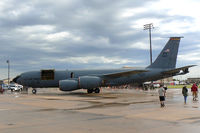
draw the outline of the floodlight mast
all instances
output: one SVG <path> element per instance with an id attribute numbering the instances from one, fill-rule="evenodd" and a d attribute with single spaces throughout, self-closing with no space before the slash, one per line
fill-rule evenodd
<path id="1" fill-rule="evenodd" d="M 149 30 L 149 34 L 150 48 L 150 64 L 152 64 L 152 50 L 151 37 L 151 29 L 155 28 L 153 27 L 153 23 L 149 23 L 151 24 L 145 24 L 144 26 L 144 30 Z"/>
<path id="2" fill-rule="evenodd" d="M 10 83 L 10 61 L 8 59 L 6 62 L 8 65 L 8 86 Z"/>

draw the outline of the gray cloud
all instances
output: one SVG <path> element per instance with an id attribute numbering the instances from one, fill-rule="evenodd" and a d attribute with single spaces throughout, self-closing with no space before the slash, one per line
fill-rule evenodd
<path id="1" fill-rule="evenodd" d="M 149 19 L 153 18 L 160 20 L 163 25 L 175 21 L 180 21 L 184 20 L 191 24 L 194 20 L 193 17 L 181 15 L 172 16 L 167 14 L 165 10 L 156 13 L 154 10 L 147 10 L 129 17 L 120 17 L 121 13 L 126 9 L 135 9 L 143 7 L 147 8 L 147 5 L 157 2 L 156 0 L 149 1 L 143 0 L 117 0 L 113 1 L 103 0 L 84 0 L 62 1 L 45 0 L 41 1 L 37 0 L 30 1 L 22 0 L 1 1 L 2 6 L 0 16 L 0 25 L 1 57 L 0 68 L 2 75 L 0 78 L 5 78 L 6 74 L 5 70 L 7 66 L 6 62 L 7 58 L 11 60 L 12 66 L 13 76 L 18 73 L 30 70 L 46 68 L 66 69 L 68 68 L 111 67 L 134 66 L 145 66 L 149 64 L 148 38 L 148 33 L 143 30 L 143 22 L 140 27 L 135 28 L 131 26 L 137 21 L 144 18 Z M 165 45 L 167 38 L 164 38 L 172 35 L 164 32 L 159 32 L 159 26 L 153 33 L 153 38 L 161 38 L 158 40 L 153 40 L 153 54 L 154 60 L 159 53 L 161 48 Z M 188 37 L 183 42 L 182 46 L 179 53 L 184 54 L 185 47 L 189 44 L 194 48 L 188 48 L 192 51 L 199 42 L 196 38 L 199 38 L 199 34 L 194 32 L 185 34 L 183 35 Z M 193 63 L 192 61 L 188 63 Z M 183 63 L 187 64 L 188 62 Z"/>

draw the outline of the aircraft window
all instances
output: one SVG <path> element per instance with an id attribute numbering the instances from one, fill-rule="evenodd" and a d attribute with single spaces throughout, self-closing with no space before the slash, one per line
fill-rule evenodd
<path id="1" fill-rule="evenodd" d="M 41 80 L 54 80 L 54 70 L 41 70 Z"/>

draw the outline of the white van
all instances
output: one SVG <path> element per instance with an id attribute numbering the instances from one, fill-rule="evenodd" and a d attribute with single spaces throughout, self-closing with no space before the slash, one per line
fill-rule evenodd
<path id="1" fill-rule="evenodd" d="M 22 85 L 12 84 L 10 84 L 9 87 L 10 90 L 13 91 L 22 91 L 23 87 Z"/>

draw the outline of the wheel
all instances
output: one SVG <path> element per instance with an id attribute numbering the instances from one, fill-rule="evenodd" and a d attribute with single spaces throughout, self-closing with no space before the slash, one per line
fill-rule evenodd
<path id="1" fill-rule="evenodd" d="M 97 88 L 93 91 L 96 93 L 100 93 L 100 89 L 98 88 Z"/>
<path id="2" fill-rule="evenodd" d="M 37 92 L 36 88 L 35 90 L 34 88 L 32 91 L 33 94 L 36 94 Z"/>
<path id="3" fill-rule="evenodd" d="M 93 89 L 87 89 L 87 93 L 90 93 L 88 94 L 93 93 Z"/>

